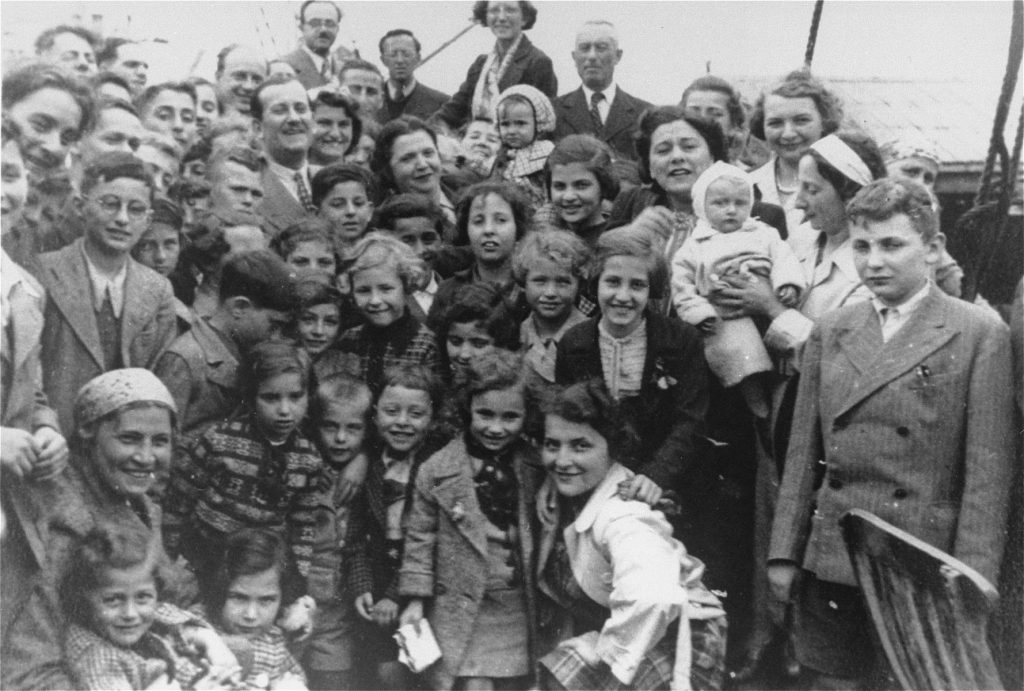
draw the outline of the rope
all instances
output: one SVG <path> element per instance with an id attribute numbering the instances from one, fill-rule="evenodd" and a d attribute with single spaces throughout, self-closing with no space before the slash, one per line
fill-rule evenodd
<path id="1" fill-rule="evenodd" d="M 476 26 L 476 19 L 471 19 L 469 25 L 464 28 L 451 38 L 431 53 L 421 60 L 417 67 L 418 68 L 437 55 L 460 38 L 469 31 Z"/>
<path id="2" fill-rule="evenodd" d="M 1011 25 L 1011 36 L 1007 66 L 991 134 L 989 149 L 978 192 L 975 198 L 975 205 L 980 205 L 990 200 L 993 195 L 992 186 L 996 158 L 1002 153 L 1002 171 L 1007 171 L 1006 151 L 1003 134 L 1007 120 L 1010 104 L 1014 94 L 1014 90 L 1024 51 L 1024 0 L 1013 0 L 1013 19 Z"/>
<path id="3" fill-rule="evenodd" d="M 807 45 L 805 52 L 804 65 L 809 71 L 812 64 L 820 23 L 824 0 L 816 0 Z"/>

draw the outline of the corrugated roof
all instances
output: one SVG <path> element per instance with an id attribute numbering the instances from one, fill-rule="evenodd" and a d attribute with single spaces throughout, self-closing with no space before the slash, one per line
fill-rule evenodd
<path id="1" fill-rule="evenodd" d="M 988 79 L 983 82 L 938 80 L 857 79 L 821 76 L 842 100 L 848 123 L 862 129 L 873 136 L 880 145 L 897 137 L 914 134 L 934 142 L 943 160 L 944 167 L 981 167 L 987 154 L 996 107 L 1001 88 L 1001 81 Z M 762 77 L 726 77 L 752 105 L 760 93 L 774 84 L 775 80 Z M 1017 123 L 1020 116 L 1022 85 L 1018 79 L 1015 97 L 1010 109 L 1005 135 L 1007 147 L 1012 148 Z"/>

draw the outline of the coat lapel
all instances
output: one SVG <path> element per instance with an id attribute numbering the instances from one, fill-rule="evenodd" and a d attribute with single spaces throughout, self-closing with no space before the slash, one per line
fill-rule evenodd
<path id="1" fill-rule="evenodd" d="M 268 169 L 263 176 L 265 195 L 259 211 L 279 232 L 307 215 L 300 203 L 284 186 L 278 177 Z"/>
<path id="2" fill-rule="evenodd" d="M 520 84 L 525 73 L 526 65 L 530 56 L 532 45 L 526 36 L 523 36 L 519 46 L 508 68 L 499 85 L 501 91 L 503 91 L 513 85 Z"/>
<path id="3" fill-rule="evenodd" d="M 858 320 L 862 328 L 856 329 L 861 335 L 850 332 L 847 339 L 839 341 L 839 346 L 855 365 L 865 373 L 865 377 L 854 382 L 852 389 L 846 400 L 836 411 L 837 418 L 886 384 L 908 371 L 946 343 L 958 333 L 957 329 L 947 324 L 947 316 L 942 296 L 937 294 L 937 288 L 932 286 L 929 293 L 915 310 L 907 322 L 896 333 L 889 342 L 881 346 L 880 330 L 874 310 L 869 302 L 862 306 Z M 875 319 L 874 325 L 868 322 L 868 317 Z M 878 337 L 872 337 L 877 331 Z"/>
<path id="4" fill-rule="evenodd" d="M 633 128 L 640 114 L 634 100 L 629 95 L 618 89 L 616 96 L 612 103 L 604 126 L 603 139 L 608 141 L 623 130 Z"/>
<path id="5" fill-rule="evenodd" d="M 16 326 L 10 330 L 13 334 L 13 342 L 8 344 L 6 329 L 4 335 L 5 351 L 2 356 L 11 360 L 13 371 L 18 371 L 40 343 L 43 326 L 43 315 L 38 305 L 33 303 L 34 298 L 26 293 L 28 286 L 23 284 L 16 288 L 16 293 L 11 302 L 12 320 Z"/>
<path id="6" fill-rule="evenodd" d="M 150 287 L 141 271 L 142 267 L 133 260 L 129 258 L 125 282 L 124 301 L 121 317 L 121 338 L 122 362 L 129 363 L 133 361 L 130 347 L 135 337 L 141 328 L 152 315 L 148 313 L 156 303 L 150 295 Z"/>
<path id="7" fill-rule="evenodd" d="M 585 100 L 582 87 L 570 93 L 566 101 L 562 103 L 559 115 L 576 133 L 587 133 L 592 131 L 593 127 L 588 107 Z"/>
<path id="8" fill-rule="evenodd" d="M 51 299 L 64 316 L 65 319 L 100 368 L 104 367 L 104 358 L 92 301 L 92 289 L 79 240 L 62 251 L 48 267 L 49 277 L 47 288 Z"/>
<path id="9" fill-rule="evenodd" d="M 485 559 L 487 554 L 486 525 L 477 498 L 472 479 L 473 475 L 469 456 L 461 442 L 462 452 L 448 455 L 446 464 L 434 473 L 435 484 L 433 492 L 440 509 L 451 516 L 452 522 L 461 536 Z M 473 517 L 481 517 L 474 521 Z"/>

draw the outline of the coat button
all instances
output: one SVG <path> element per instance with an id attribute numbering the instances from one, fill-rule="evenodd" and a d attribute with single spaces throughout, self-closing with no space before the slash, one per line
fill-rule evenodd
<path id="1" fill-rule="evenodd" d="M 830 478 L 828 482 L 828 486 L 832 489 L 837 490 L 841 489 L 843 487 L 843 483 L 840 479 L 834 478 Z"/>
<path id="2" fill-rule="evenodd" d="M 910 432 L 909 427 L 902 425 L 897 427 L 896 431 L 899 436 L 904 437 L 909 436 Z"/>
<path id="3" fill-rule="evenodd" d="M 905 499 L 908 495 L 908 491 L 903 488 L 897 488 L 893 493 L 894 498 L 899 499 Z"/>

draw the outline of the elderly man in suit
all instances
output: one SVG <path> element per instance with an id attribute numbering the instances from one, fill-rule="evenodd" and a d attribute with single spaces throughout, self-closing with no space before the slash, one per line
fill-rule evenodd
<path id="1" fill-rule="evenodd" d="M 275 236 L 289 226 L 315 214 L 311 193 L 311 179 L 308 162 L 308 149 L 312 140 L 313 123 L 311 105 L 305 89 L 297 79 L 275 75 L 258 87 L 251 98 L 251 112 L 256 132 L 262 139 L 265 159 L 261 178 L 264 196 L 257 211 L 264 219 L 264 226 L 269 235 Z"/>
<path id="2" fill-rule="evenodd" d="M 794 422 L 772 531 L 768 575 L 774 597 L 789 603 L 795 577 L 800 573 L 795 602 L 795 646 L 798 661 L 816 677 L 809 679 L 809 688 L 869 688 L 879 680 L 870 678 L 875 649 L 867 633 L 871 630 L 840 529 L 839 518 L 850 508 L 864 509 L 965 562 L 994 584 L 998 582 L 1015 456 L 1011 349 L 1008 329 L 997 317 L 978 307 L 944 294 L 929 277 L 945 246 L 927 190 L 914 181 L 887 178 L 868 184 L 849 202 L 850 236 L 858 275 L 873 294 L 872 300 L 840 309 L 823 317 L 813 329 L 804 352 Z"/>
<path id="3" fill-rule="evenodd" d="M 381 62 L 387 68 L 389 76 L 385 82 L 384 97 L 384 105 L 377 114 L 378 121 L 383 124 L 404 114 L 415 116 L 425 120 L 431 116 L 451 97 L 447 94 L 430 88 L 416 80 L 413 74 L 421 59 L 421 44 L 411 31 L 404 29 L 393 29 L 385 34 L 379 41 Z"/>
<path id="4" fill-rule="evenodd" d="M 332 55 L 331 48 L 337 36 L 343 12 L 334 3 L 321 0 L 305 0 L 299 10 L 299 26 L 302 36 L 299 46 L 292 52 L 282 56 L 281 60 L 289 64 L 295 71 L 297 78 L 306 90 L 326 85 L 337 72 L 337 57 L 347 59 L 353 56 L 345 49 L 339 48 L 338 53 Z"/>
<path id="5" fill-rule="evenodd" d="M 81 386 L 103 372 L 124 367 L 153 367 L 158 356 L 176 336 L 176 320 L 172 288 L 167 279 L 132 259 L 129 253 L 148 226 L 153 185 L 142 161 L 124 152 L 102 153 L 85 168 L 80 194 L 75 198 L 83 219 L 84 235 L 63 249 L 40 256 L 39 279 L 47 291 L 41 358 L 46 364 L 43 375 L 44 389 L 59 417 L 62 430 L 74 430 L 72 404 Z"/>
<path id="6" fill-rule="evenodd" d="M 587 22 L 578 30 L 572 55 L 582 82 L 581 87 L 554 100 L 557 121 L 554 137 L 555 141 L 567 135 L 577 133 L 591 134 L 604 141 L 614 150 L 619 158 L 635 161 L 637 157 L 632 138 L 638 117 L 652 104 L 627 94 L 614 82 L 614 71 L 622 56 L 616 29 L 609 21 L 596 20 Z"/>

